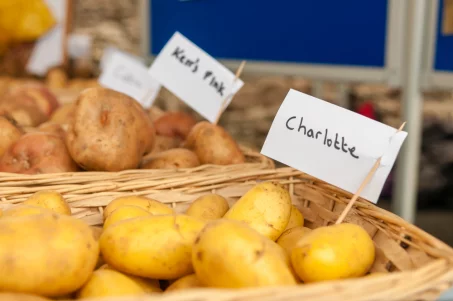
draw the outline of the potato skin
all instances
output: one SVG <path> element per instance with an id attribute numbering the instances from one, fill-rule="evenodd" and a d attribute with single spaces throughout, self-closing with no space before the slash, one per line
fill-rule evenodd
<path id="1" fill-rule="evenodd" d="M 285 251 L 290 258 L 292 250 L 295 247 L 300 239 L 311 231 L 311 229 L 301 226 L 297 226 L 299 227 L 295 227 L 285 230 L 282 234 L 277 240 L 277 244 L 281 246 Z"/>
<path id="2" fill-rule="evenodd" d="M 11 115 L 17 123 L 21 126 L 37 126 L 42 123 L 48 120 L 48 117 L 41 110 L 35 102 L 32 97 L 26 95 L 22 95 L 14 96 L 8 95 L 0 100 L 0 113 L 7 113 Z"/>
<path id="3" fill-rule="evenodd" d="M 157 216 L 135 218 L 116 223 L 105 229 L 101 236 L 100 243 L 102 255 L 106 263 L 115 269 L 132 275 L 155 279 L 175 279 L 193 273 L 191 252 L 193 244 L 198 234 L 204 226 L 204 222 L 192 217 L 184 215 L 163 215 Z"/>
<path id="4" fill-rule="evenodd" d="M 61 106 L 51 115 L 50 121 L 59 124 L 70 124 L 74 114 L 75 104 L 73 103 L 69 103 Z"/>
<path id="5" fill-rule="evenodd" d="M 104 222 L 104 226 L 103 224 L 104 229 L 115 223 L 132 218 L 146 216 L 151 216 L 150 212 L 140 207 L 136 206 L 123 205 L 112 212 L 111 212 Z"/>
<path id="6" fill-rule="evenodd" d="M 6 172 L 26 174 L 54 173 L 65 172 L 70 172 L 79 171 L 78 167 L 72 159 L 69 154 L 63 139 L 59 136 L 47 133 L 37 132 L 26 134 L 19 138 L 7 151 L 0 160 L 0 171 Z"/>
<path id="7" fill-rule="evenodd" d="M 42 207 L 51 210 L 56 213 L 71 216 L 71 209 L 70 207 L 61 194 L 55 191 L 40 191 L 35 193 L 22 203 L 28 205 L 32 205 Z"/>
<path id="8" fill-rule="evenodd" d="M 283 251 L 278 251 L 279 246 L 243 223 L 238 221 L 220 219 L 208 223 L 199 235 L 193 247 L 192 257 L 195 273 L 202 283 L 209 287 L 230 288 L 262 287 L 267 286 L 294 285 L 296 282 L 285 260 L 285 255 Z"/>
<path id="9" fill-rule="evenodd" d="M 304 217 L 300 210 L 294 205 L 292 205 L 291 208 L 291 212 L 289 221 L 285 231 L 292 228 L 300 226 L 304 227 Z"/>
<path id="10" fill-rule="evenodd" d="M 133 206 L 137 206 L 144 209 L 149 212 L 153 215 L 161 215 L 174 214 L 173 209 L 166 205 L 158 201 L 144 197 L 138 196 L 126 196 L 122 197 L 119 197 L 110 202 L 104 210 L 103 215 L 105 221 L 109 215 L 115 210 L 123 206 L 127 206 L 128 205 Z"/>
<path id="11" fill-rule="evenodd" d="M 180 278 L 172 283 L 164 292 L 168 292 L 180 290 L 186 290 L 192 288 L 198 288 L 203 287 L 203 285 L 195 274 L 191 274 Z"/>
<path id="12" fill-rule="evenodd" d="M 268 182 L 263 182 L 255 186 L 240 198 L 223 217 L 229 219 L 238 220 L 246 222 L 251 227 L 256 230 L 261 234 L 266 236 L 275 241 L 283 232 L 287 226 L 290 218 L 291 210 L 291 198 L 288 191 L 282 186 L 276 183 Z"/>
<path id="13" fill-rule="evenodd" d="M 6 152 L 8 148 L 20 138 L 24 133 L 17 123 L 9 114 L 5 113 L 6 114 L 0 115 L 0 157 Z"/>
<path id="14" fill-rule="evenodd" d="M 155 125 L 157 135 L 160 135 L 170 137 L 178 137 L 184 140 L 188 135 L 192 128 L 196 124 L 196 120 L 190 115 L 186 113 L 182 112 L 169 112 L 165 113 L 154 121 L 154 127 Z"/>
<path id="15" fill-rule="evenodd" d="M 141 163 L 141 169 L 168 169 L 191 168 L 196 167 L 200 165 L 199 159 L 196 154 L 189 150 L 181 148 L 172 149 L 158 153 L 152 156 L 147 156 L 146 160 Z"/>
<path id="16" fill-rule="evenodd" d="M 0 250 L 0 291 L 4 291 L 36 294 L 49 297 L 65 295 L 78 289 L 87 281 L 95 266 L 99 252 L 99 247 L 89 226 L 80 220 L 70 217 L 53 213 L 38 215 L 18 217 L 1 217 L 0 222 L 0 245 L 4 246 Z"/>
<path id="17" fill-rule="evenodd" d="M 51 299 L 29 294 L 15 293 L 4 292 L 0 292 L 0 301 L 51 301 Z"/>
<path id="18" fill-rule="evenodd" d="M 27 216 L 34 215 L 47 214 L 51 214 L 54 212 L 50 210 L 49 209 L 38 206 L 28 205 L 24 204 L 20 204 L 20 205 L 15 206 L 8 209 L 4 211 L 3 216 L 6 217 L 14 217 Z"/>
<path id="19" fill-rule="evenodd" d="M 198 123 L 194 126 L 189 134 L 185 143 L 185 147 L 195 152 L 199 158 L 202 164 L 206 164 L 227 165 L 244 163 L 245 159 L 244 155 L 235 141 L 222 127 L 204 121 Z"/>
<path id="20" fill-rule="evenodd" d="M 72 123 L 69 127 L 66 137 L 66 143 L 71 156 L 82 168 L 92 171 L 118 171 L 137 168 L 143 155 L 151 151 L 155 135 L 155 131 L 151 121 L 138 102 L 124 94 L 106 88 L 91 88 L 83 91 L 77 99 Z"/>
<path id="21" fill-rule="evenodd" d="M 77 298 L 81 299 L 86 298 L 112 297 L 121 296 L 129 296 L 142 295 L 153 292 L 161 292 L 161 290 L 157 288 L 152 289 L 149 285 L 148 288 L 144 287 L 141 282 L 135 281 L 138 278 L 126 275 L 122 273 L 109 268 L 103 268 L 93 272 L 90 278 L 79 291 L 77 294 Z"/>
<path id="22" fill-rule="evenodd" d="M 212 220 L 218 219 L 223 217 L 229 209 L 229 204 L 225 198 L 217 194 L 208 194 L 199 197 L 190 205 L 186 212 L 187 215 L 202 219 L 207 221 Z"/>
<path id="23" fill-rule="evenodd" d="M 45 115 L 47 120 L 51 116 L 54 111 L 59 107 L 59 103 L 55 95 L 44 85 L 35 83 L 31 84 L 30 83 L 14 88 L 11 92 L 11 96 L 15 98 L 20 98 L 25 96 L 30 97 L 37 106 L 40 111 Z"/>
<path id="24" fill-rule="evenodd" d="M 148 158 L 154 156 L 154 154 L 158 153 L 175 148 L 178 148 L 181 144 L 182 140 L 176 137 L 170 137 L 158 135 L 156 135 L 154 144 L 152 149 L 150 153 L 149 153 L 143 157 L 142 162 L 146 161 Z"/>
<path id="25" fill-rule="evenodd" d="M 374 244 L 368 233 L 360 226 L 353 224 L 344 223 L 336 225 L 322 227 L 315 229 L 301 238 L 291 252 L 291 260 L 293 267 L 300 279 L 306 283 L 330 280 L 334 280 L 364 276 L 370 270 L 375 258 L 375 249 Z"/>

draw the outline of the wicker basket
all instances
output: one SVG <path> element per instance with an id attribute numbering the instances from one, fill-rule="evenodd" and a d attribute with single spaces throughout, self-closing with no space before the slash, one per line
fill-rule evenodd
<path id="1" fill-rule="evenodd" d="M 351 195 L 341 190 L 305 174 L 290 168 L 251 170 L 238 166 L 215 167 L 206 166 L 195 169 L 185 170 L 176 174 L 170 171 L 159 171 L 155 173 L 144 171 L 128 171 L 117 173 L 84 173 L 58 176 L 54 178 L 44 175 L 30 177 L 1 175 L 0 192 L 2 198 L 0 206 L 5 207 L 22 201 L 32 192 L 43 189 L 55 189 L 61 192 L 72 206 L 74 215 L 93 225 L 102 223 L 102 209 L 115 197 L 131 194 L 147 196 L 169 204 L 178 212 L 183 212 L 195 198 L 209 192 L 215 192 L 225 196 L 232 204 L 257 182 L 270 180 L 277 181 L 287 186 L 293 198 L 293 202 L 304 214 L 307 227 L 314 228 L 331 224 L 337 219 Z M 359 199 L 344 221 L 361 225 L 373 238 L 377 250 L 376 259 L 371 271 L 376 272 L 388 272 L 388 275 L 288 287 L 284 287 L 238 290 L 199 289 L 142 297 L 118 298 L 108 298 L 104 300 L 125 301 L 141 300 L 152 301 L 197 301 L 218 300 L 229 301 L 304 300 L 317 301 L 346 300 L 350 301 L 381 300 L 434 300 L 445 290 L 453 285 L 453 249 L 415 226 L 394 215 L 367 202 Z"/>

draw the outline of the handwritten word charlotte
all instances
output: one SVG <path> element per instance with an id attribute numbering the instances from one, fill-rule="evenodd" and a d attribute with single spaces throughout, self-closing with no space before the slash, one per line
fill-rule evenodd
<path id="1" fill-rule="evenodd" d="M 192 73 L 197 73 L 199 69 L 199 58 L 193 59 L 188 58 L 185 54 L 185 50 L 180 48 L 181 47 L 176 47 L 172 54 L 172 56 L 176 58 L 180 63 L 187 67 L 191 69 Z M 207 70 L 203 74 L 202 79 L 208 82 L 208 84 L 212 87 L 222 96 L 224 96 L 225 87 L 224 83 L 216 78 L 212 71 Z"/>
<path id="2" fill-rule="evenodd" d="M 329 148 L 333 146 L 335 150 L 340 150 L 345 153 L 349 153 L 354 159 L 360 159 L 355 153 L 356 149 L 354 146 L 349 148 L 344 136 L 339 137 L 339 133 L 335 133 L 335 139 L 332 133 L 332 138 L 329 138 L 329 130 L 325 128 L 323 132 L 315 129 L 309 128 L 303 124 L 304 117 L 300 117 L 299 122 L 297 116 L 291 116 L 286 122 L 286 128 L 292 131 L 297 130 L 298 133 L 302 131 L 305 136 L 318 140 L 321 140 L 325 146 L 329 147 Z"/>

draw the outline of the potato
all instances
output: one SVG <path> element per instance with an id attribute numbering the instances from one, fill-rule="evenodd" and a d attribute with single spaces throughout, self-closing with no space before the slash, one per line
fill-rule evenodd
<path id="1" fill-rule="evenodd" d="M 90 227 L 93 232 L 93 235 L 96 241 L 98 241 L 103 231 L 103 228 L 98 226 L 92 226 Z"/>
<path id="2" fill-rule="evenodd" d="M 73 159 L 85 170 L 98 171 L 118 171 L 137 168 L 143 155 L 151 151 L 155 134 L 153 126 L 151 121 L 140 104 L 130 97 L 119 92 L 103 88 L 91 88 L 83 91 L 77 99 L 72 123 L 67 131 L 66 140 L 68 149 Z"/>
<path id="3" fill-rule="evenodd" d="M 160 215 L 162 216 L 139 217 L 114 224 L 104 230 L 100 240 L 101 251 L 105 262 L 117 270 L 132 275 L 155 279 L 175 279 L 193 273 L 191 257 L 192 247 L 196 237 L 204 225 L 202 221 L 186 215 Z"/>
<path id="4" fill-rule="evenodd" d="M 46 86 L 42 84 L 35 84 L 26 84 L 18 87 L 12 90 L 10 94 L 12 98 L 30 97 L 37 106 L 40 111 L 46 116 L 47 120 L 52 114 L 59 106 L 58 101 L 56 97 Z"/>
<path id="5" fill-rule="evenodd" d="M 44 208 L 40 206 L 26 205 L 22 204 L 10 208 L 4 211 L 3 216 L 6 217 L 17 217 L 34 215 L 47 214 L 51 214 L 54 212 L 46 208 Z"/>
<path id="6" fill-rule="evenodd" d="M 278 184 L 269 182 L 263 182 L 255 186 L 239 199 L 224 216 L 225 218 L 243 221 L 247 223 L 261 234 L 266 236 L 275 241 L 283 232 L 288 224 L 291 212 L 291 198 L 288 191 Z"/>
<path id="7" fill-rule="evenodd" d="M 19 138 L 7 151 L 0 160 L 0 171 L 6 172 L 26 174 L 57 173 L 78 171 L 79 169 L 68 153 L 65 143 L 59 136 L 47 133 L 36 132 L 26 134 Z"/>
<path id="8" fill-rule="evenodd" d="M 189 207 L 186 212 L 187 215 L 199 218 L 205 220 L 213 220 L 218 219 L 223 217 L 228 210 L 229 206 L 227 200 L 223 197 L 217 194 L 208 194 L 200 197 L 195 200 Z"/>
<path id="9" fill-rule="evenodd" d="M 228 288 L 238 288 L 272 286 L 292 285 L 297 283 L 284 259 L 284 252 L 278 251 L 275 243 L 241 222 L 232 220 L 220 219 L 208 223 L 199 235 L 194 245 L 192 253 L 192 260 L 195 272 L 202 283 L 209 287 Z"/>
<path id="10" fill-rule="evenodd" d="M 162 289 L 161 289 L 159 280 L 153 279 L 149 279 L 130 275 L 122 273 L 122 274 L 127 276 L 130 279 L 141 286 L 145 291 L 149 293 L 156 292 L 162 292 Z M 103 269 L 115 270 L 107 264 L 105 264 L 105 265 L 100 268 Z"/>
<path id="11" fill-rule="evenodd" d="M 87 281 L 95 266 L 99 252 L 98 242 L 94 239 L 92 231 L 89 226 L 82 221 L 71 217 L 53 213 L 39 215 L 16 217 L 1 217 L 0 222 L 0 246 L 0 264 L 2 271 L 0 275 L 0 291 L 27 293 L 51 297 L 65 295 L 78 289 Z"/>
<path id="12" fill-rule="evenodd" d="M 235 141 L 222 127 L 204 121 L 198 123 L 194 126 L 189 134 L 185 143 L 185 147 L 195 152 L 199 158 L 202 164 L 209 164 L 224 165 L 244 163 L 245 159 L 244 155 Z"/>
<path id="13" fill-rule="evenodd" d="M 3 211 L 0 207 L 0 217 L 4 216 L 3 215 Z"/>
<path id="14" fill-rule="evenodd" d="M 131 277 L 111 269 L 100 269 L 95 271 L 94 271 L 87 283 L 81 288 L 77 295 L 78 298 L 96 298 L 105 297 L 126 296 L 145 295 L 146 293 L 161 292 L 160 288 L 142 285 L 145 281 L 135 277 Z M 139 279 L 137 282 L 134 278 Z"/>
<path id="15" fill-rule="evenodd" d="M 374 244 L 368 233 L 360 226 L 353 224 L 339 224 L 315 229 L 301 238 L 293 249 L 291 255 L 291 261 L 295 271 L 302 281 L 306 283 L 329 280 L 334 280 L 364 276 L 370 270 L 375 258 L 375 249 Z"/>
<path id="16" fill-rule="evenodd" d="M 8 148 L 20 138 L 24 133 L 17 123 L 9 114 L 5 113 L 6 114 L 0 115 L 0 157 L 6 152 Z"/>
<path id="17" fill-rule="evenodd" d="M 63 127 L 59 124 L 51 122 L 46 122 L 42 124 L 37 128 L 37 131 L 42 132 L 53 134 L 59 136 L 64 139 L 65 135 L 65 131 Z"/>
<path id="18" fill-rule="evenodd" d="M 68 103 L 59 107 L 52 115 L 49 121 L 59 124 L 70 124 L 74 115 L 75 105 L 74 103 Z"/>
<path id="19" fill-rule="evenodd" d="M 171 137 L 178 137 L 184 140 L 188 135 L 192 128 L 196 124 L 196 120 L 190 115 L 186 113 L 182 112 L 169 112 L 165 113 L 154 121 L 154 125 L 156 129 L 156 134 L 159 135 Z"/>
<path id="20" fill-rule="evenodd" d="M 60 68 L 53 68 L 49 70 L 48 71 L 46 77 L 46 84 L 49 88 L 54 89 L 61 89 L 66 87 L 68 81 L 68 77 L 64 69 Z"/>
<path id="21" fill-rule="evenodd" d="M 195 274 L 191 274 L 183 277 L 173 282 L 165 291 L 166 292 L 181 290 L 184 290 L 194 288 L 199 288 L 203 287 L 202 283 L 201 283 L 198 278 Z"/>
<path id="22" fill-rule="evenodd" d="M 40 191 L 35 193 L 26 200 L 22 204 L 37 206 L 45 208 L 53 211 L 53 212 L 65 215 L 71 215 L 71 209 L 70 207 L 61 194 L 55 191 Z"/>
<path id="23" fill-rule="evenodd" d="M 115 210 L 121 207 L 126 205 L 135 206 L 142 208 L 149 212 L 153 215 L 163 215 L 172 214 L 175 212 L 170 207 L 158 201 L 144 197 L 138 196 L 125 196 L 121 197 L 118 197 L 108 204 L 104 210 L 103 214 L 104 222 L 110 214 Z"/>
<path id="24" fill-rule="evenodd" d="M 143 156 L 142 162 L 147 160 L 149 156 L 154 156 L 154 154 L 162 152 L 170 149 L 177 148 L 181 145 L 182 140 L 176 137 L 168 137 L 164 136 L 156 135 L 154 144 L 151 152 L 144 157 Z"/>
<path id="25" fill-rule="evenodd" d="M 34 295 L 17 293 L 1 292 L 0 293 L 0 301 L 51 301 L 51 299 L 49 299 L 42 297 Z"/>
<path id="26" fill-rule="evenodd" d="M 181 148 L 175 148 L 155 154 L 152 156 L 148 156 L 146 160 L 142 162 L 140 169 L 168 169 L 191 168 L 196 167 L 200 165 L 199 159 L 196 154 L 189 150 Z"/>
<path id="27" fill-rule="evenodd" d="M 285 231 L 292 228 L 300 226 L 304 227 L 304 219 L 303 215 L 299 209 L 296 206 L 292 205 L 291 208 L 291 212 L 289 221 Z"/>
<path id="28" fill-rule="evenodd" d="M 302 226 L 298 226 L 289 229 L 282 233 L 282 235 L 276 240 L 277 244 L 281 246 L 284 249 L 288 256 L 291 256 L 292 249 L 296 246 L 299 240 L 311 231 L 311 229 Z"/>
<path id="29" fill-rule="evenodd" d="M 0 114 L 8 113 L 20 126 L 37 126 L 43 122 L 47 121 L 48 117 L 41 110 L 35 102 L 31 96 L 25 95 L 20 95 L 14 96 L 8 95 L 0 100 Z"/>
<path id="30" fill-rule="evenodd" d="M 106 219 L 103 225 L 104 229 L 115 223 L 132 218 L 139 217 L 147 216 L 151 216 L 150 212 L 140 207 L 136 206 L 131 206 L 125 205 L 118 208 L 111 213 Z"/>

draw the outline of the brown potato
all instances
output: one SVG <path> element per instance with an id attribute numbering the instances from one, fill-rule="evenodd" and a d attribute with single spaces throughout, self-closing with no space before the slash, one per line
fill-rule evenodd
<path id="1" fill-rule="evenodd" d="M 23 94 L 12 97 L 14 96 L 8 95 L 0 100 L 0 114 L 8 113 L 21 126 L 37 126 L 47 120 L 47 116 L 40 110 L 38 106 L 35 102 L 32 97 Z"/>
<path id="2" fill-rule="evenodd" d="M 3 114 L 5 115 L 0 115 L 0 157 L 6 152 L 8 148 L 22 136 L 23 130 L 19 126 L 15 120 L 8 114 Z"/>
<path id="3" fill-rule="evenodd" d="M 45 86 L 41 84 L 25 84 L 27 85 L 20 86 L 16 88 L 11 91 L 11 96 L 14 98 L 18 98 L 26 96 L 31 98 L 41 112 L 48 118 L 52 115 L 53 111 L 54 111 L 59 107 L 59 103 L 55 95 Z"/>
<path id="4" fill-rule="evenodd" d="M 196 153 L 202 164 L 211 164 L 224 165 L 244 163 L 245 159 L 244 155 L 235 141 L 222 127 L 204 121 L 196 124 L 192 129 L 184 145 Z"/>
<path id="5" fill-rule="evenodd" d="M 63 138 L 64 138 L 65 134 L 65 130 L 63 128 L 60 124 L 48 121 L 40 125 L 37 129 L 37 131 L 42 132 L 54 134 Z"/>
<path id="6" fill-rule="evenodd" d="M 146 160 L 147 156 L 151 156 L 157 153 L 165 151 L 170 149 L 177 148 L 181 145 L 182 140 L 180 138 L 176 137 L 171 137 L 156 135 L 154 144 L 151 152 L 142 159 Z"/>
<path id="7" fill-rule="evenodd" d="M 158 118 L 154 122 L 154 127 L 155 125 L 157 135 L 172 137 L 178 137 L 185 140 L 192 128 L 196 124 L 196 120 L 190 115 L 186 113 L 182 112 L 169 112 L 164 114 Z"/>
<path id="8" fill-rule="evenodd" d="M 95 171 L 117 171 L 137 168 L 144 154 L 149 152 L 152 148 L 155 132 L 151 121 L 144 110 L 138 102 L 126 95 L 109 89 L 101 88 L 91 88 L 83 91 L 78 97 L 74 113 L 74 119 L 67 132 L 66 139 L 67 146 L 72 157 L 83 169 Z"/>
<path id="9" fill-rule="evenodd" d="M 50 119 L 52 122 L 60 124 L 67 124 L 71 123 L 72 117 L 73 119 L 75 104 L 73 103 L 69 103 L 61 106 L 53 113 Z"/>
<path id="10" fill-rule="evenodd" d="M 25 134 L 11 146 L 0 160 L 0 171 L 6 172 L 28 174 L 53 173 L 78 171 L 78 167 L 69 155 L 65 144 L 62 138 L 53 134 L 38 132 Z"/>
<path id="11" fill-rule="evenodd" d="M 187 168 L 196 167 L 200 165 L 199 160 L 195 153 L 189 150 L 181 148 L 175 148 L 158 153 L 152 156 L 148 156 L 146 160 L 142 162 L 141 169 L 166 169 Z"/>

